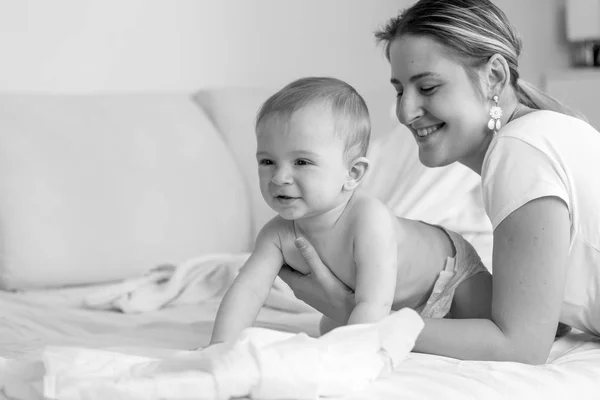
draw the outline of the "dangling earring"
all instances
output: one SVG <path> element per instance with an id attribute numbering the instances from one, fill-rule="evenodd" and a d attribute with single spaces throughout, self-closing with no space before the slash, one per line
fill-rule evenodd
<path id="1" fill-rule="evenodd" d="M 500 119 L 502 115 L 502 109 L 499 107 L 498 102 L 499 99 L 497 95 L 494 95 L 493 98 L 495 105 L 490 108 L 489 113 L 491 118 L 488 123 L 488 128 L 496 134 L 501 128 L 501 123 Z"/>

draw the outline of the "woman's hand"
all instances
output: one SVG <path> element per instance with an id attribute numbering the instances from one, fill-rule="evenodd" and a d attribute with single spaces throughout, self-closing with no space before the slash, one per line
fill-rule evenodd
<path id="1" fill-rule="evenodd" d="M 303 274 L 285 265 L 281 269 L 279 275 L 285 283 L 289 285 L 296 297 L 305 302 L 331 319 L 345 325 L 355 305 L 354 296 L 354 292 L 336 277 L 322 261 L 313 246 L 304 238 L 298 238 L 295 242 L 296 246 L 312 272 L 307 274 Z"/>

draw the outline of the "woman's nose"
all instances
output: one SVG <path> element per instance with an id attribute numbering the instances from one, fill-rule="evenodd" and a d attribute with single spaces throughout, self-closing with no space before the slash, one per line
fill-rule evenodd
<path id="1" fill-rule="evenodd" d="M 274 170 L 271 180 L 273 184 L 280 185 L 284 185 L 289 184 L 293 182 L 292 172 L 290 168 L 285 166 L 277 166 Z"/>
<path id="2" fill-rule="evenodd" d="M 421 117 L 424 113 L 423 109 L 418 97 L 409 93 L 405 93 L 400 97 L 398 97 L 396 108 L 396 114 L 399 121 L 404 125 L 409 125 L 411 124 Z"/>

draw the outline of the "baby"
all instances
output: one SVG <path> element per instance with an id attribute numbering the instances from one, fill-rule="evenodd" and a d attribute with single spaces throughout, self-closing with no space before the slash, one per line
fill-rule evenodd
<path id="1" fill-rule="evenodd" d="M 394 310 L 409 307 L 419 311 L 423 317 L 489 318 L 492 290 L 491 277 L 473 247 L 456 233 L 422 222 L 396 217 L 379 199 L 355 191 L 368 170 L 369 162 L 366 156 L 370 135 L 370 119 L 364 99 L 349 85 L 334 78 L 304 78 L 291 83 L 269 98 L 260 109 L 256 122 L 258 172 L 261 192 L 266 202 L 278 215 L 268 222 L 259 233 L 252 253 L 223 299 L 218 311 L 210 344 L 235 339 L 242 330 L 251 326 L 264 303 L 283 264 L 303 273 L 311 272 L 293 242 L 300 237 L 307 238 L 334 275 L 354 291 L 356 304 L 347 321 L 336 322 L 323 315 L 320 327 L 322 334 L 340 325 L 376 322 Z"/>

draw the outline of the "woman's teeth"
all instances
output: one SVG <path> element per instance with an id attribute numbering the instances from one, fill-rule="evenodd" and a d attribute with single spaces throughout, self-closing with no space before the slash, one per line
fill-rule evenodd
<path id="1" fill-rule="evenodd" d="M 441 128 L 444 124 L 442 124 L 444 123 L 433 126 L 427 127 L 428 128 L 419 129 L 417 130 L 417 134 L 419 137 L 423 137 L 427 136 Z"/>

